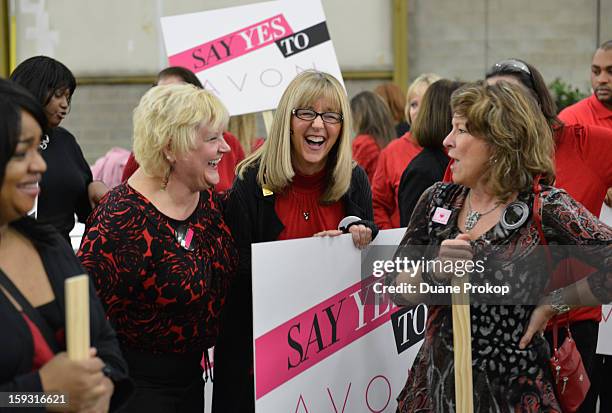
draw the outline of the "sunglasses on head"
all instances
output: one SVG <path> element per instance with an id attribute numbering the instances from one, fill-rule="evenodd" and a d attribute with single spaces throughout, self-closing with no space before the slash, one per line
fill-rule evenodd
<path id="1" fill-rule="evenodd" d="M 519 71 L 531 76 L 531 72 L 526 64 L 518 60 L 514 59 L 506 59 L 496 63 L 491 67 L 487 73 L 487 77 L 496 74 L 505 70 L 512 69 L 515 71 Z"/>

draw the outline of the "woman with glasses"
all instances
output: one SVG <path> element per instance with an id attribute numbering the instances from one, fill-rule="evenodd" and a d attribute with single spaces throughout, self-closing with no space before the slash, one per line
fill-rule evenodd
<path id="1" fill-rule="evenodd" d="M 34 56 L 19 64 L 9 78 L 24 87 L 35 96 L 44 109 L 47 120 L 48 132 L 43 136 L 40 147 L 43 158 L 47 163 L 48 169 L 40 183 L 41 190 L 36 205 L 36 219 L 52 225 L 70 242 L 69 234 L 73 227 L 75 213 L 80 222 L 85 222 L 92 210 L 92 206 L 97 205 L 108 189 L 102 181 L 93 181 L 91 170 L 74 136 L 60 125 L 69 113 L 71 105 L 71 100 L 76 88 L 76 81 L 71 71 L 59 61 L 45 56 Z"/>
<path id="2" fill-rule="evenodd" d="M 422 272 L 391 274 L 388 281 L 395 286 L 420 284 L 445 289 L 466 275 L 452 270 L 473 266 L 468 282 L 479 286 L 508 286 L 507 293 L 470 294 L 470 325 L 474 412 L 562 412 L 554 388 L 556 381 L 550 367 L 550 349 L 542 334 L 548 320 L 573 305 L 595 305 L 612 301 L 612 229 L 603 224 L 564 191 L 551 186 L 554 180 L 553 143 L 552 133 L 537 103 L 519 86 L 505 81 L 493 85 L 471 84 L 456 90 L 451 96 L 452 130 L 443 142 L 452 161 L 453 183 L 438 183 L 427 190 L 418 202 L 398 251 L 399 256 L 442 262 L 444 266 L 429 265 Z M 430 303 L 425 337 L 399 398 L 398 412 L 456 412 L 454 354 L 463 349 L 454 347 L 453 333 L 459 326 L 454 323 L 451 307 L 438 296 L 420 288 L 416 294 L 399 294 L 394 297 L 397 304 L 412 305 L 422 302 Z M 595 272 L 587 278 L 548 293 L 549 271 L 568 255 L 596 268 Z M 572 245 L 572 249 L 552 247 Z M 580 379 L 574 376 L 572 385 Z"/>
<path id="3" fill-rule="evenodd" d="M 254 412 L 254 403 L 251 265 L 251 243 L 319 236 L 336 236 L 343 233 L 337 229 L 343 217 L 352 216 L 357 218 L 344 230 L 351 234 L 355 247 L 364 248 L 375 236 L 378 230 L 372 221 L 373 217 L 370 189 L 366 173 L 351 160 L 351 116 L 346 93 L 338 80 L 326 73 L 310 70 L 302 73 L 292 80 L 283 94 L 275 113 L 270 133 L 262 148 L 249 156 L 238 166 L 238 176 L 230 193 L 225 215 L 239 250 L 238 276 L 232 286 L 222 320 L 220 334 L 215 350 L 215 377 L 213 393 L 213 412 Z"/>
<path id="4" fill-rule="evenodd" d="M 569 195 L 582 204 L 595 216 L 599 216 L 608 188 L 612 187 L 612 130 L 594 125 L 565 124 L 558 118 L 555 105 L 541 74 L 533 65 L 518 59 L 507 59 L 494 64 L 486 73 L 487 83 L 492 84 L 504 80 L 521 86 L 537 100 L 540 109 L 553 133 L 555 144 L 555 165 L 556 175 L 555 186 L 567 191 Z M 594 379 L 593 372 L 597 357 L 596 354 L 601 306 L 576 308 L 559 320 L 569 320 L 572 334 L 582 358 L 587 374 Z M 595 384 L 581 407 L 580 412 L 594 412 L 598 397 Z M 585 275 L 593 271 L 583 266 L 573 266 L 574 277 L 580 278 L 579 274 Z M 566 335 L 563 328 L 560 335 L 562 341 Z"/>
<path id="5" fill-rule="evenodd" d="M 228 284 L 237 264 L 236 253 L 229 229 L 224 222 L 218 198 L 212 188 L 219 180 L 218 164 L 229 148 L 221 135 L 228 121 L 228 112 L 215 96 L 192 85 L 169 85 L 153 87 L 141 99 L 134 112 L 134 155 L 140 167 L 127 181 L 114 188 L 93 213 L 88 222 L 78 255 L 83 265 L 93 278 L 96 289 L 105 307 L 107 316 L 117 332 L 118 339 L 136 387 L 135 393 L 124 412 L 202 412 L 204 408 L 201 360 L 216 340 L 219 314 L 225 300 Z"/>

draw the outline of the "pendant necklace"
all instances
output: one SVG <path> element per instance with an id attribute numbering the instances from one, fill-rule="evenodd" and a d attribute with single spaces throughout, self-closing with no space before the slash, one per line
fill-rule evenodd
<path id="1" fill-rule="evenodd" d="M 472 210 L 471 201 L 471 190 L 468 194 L 467 199 L 468 212 L 465 221 L 465 227 L 466 231 L 470 231 L 474 228 L 481 217 L 486 215 L 492 212 L 499 207 L 500 203 L 496 203 L 493 208 L 485 212 L 481 213 L 477 211 Z"/>
<path id="2" fill-rule="evenodd" d="M 304 220 L 308 221 L 310 217 L 310 213 L 306 211 L 304 212 L 303 213 Z"/>

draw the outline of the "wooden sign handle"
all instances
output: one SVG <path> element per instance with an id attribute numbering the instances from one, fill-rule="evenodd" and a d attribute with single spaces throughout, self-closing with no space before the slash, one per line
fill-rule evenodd
<path id="1" fill-rule="evenodd" d="M 473 390 L 472 367 L 471 331 L 470 308 L 470 300 L 469 293 L 463 293 L 463 284 L 468 281 L 466 276 L 462 278 L 453 277 L 452 285 L 461 287 L 461 294 L 452 294 L 453 348 L 454 346 L 454 365 L 455 385 L 456 413 L 473 413 Z"/>
<path id="2" fill-rule="evenodd" d="M 66 335 L 66 340 L 68 357 L 72 360 L 84 360 L 89 358 L 90 340 L 90 320 L 89 297 L 89 278 L 86 274 L 65 279 Z"/>

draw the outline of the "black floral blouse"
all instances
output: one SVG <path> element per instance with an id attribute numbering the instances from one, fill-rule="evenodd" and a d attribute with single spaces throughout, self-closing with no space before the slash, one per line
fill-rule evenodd
<path id="1" fill-rule="evenodd" d="M 537 335 L 524 351 L 519 349 L 518 344 L 527 326 L 535 306 L 538 296 L 542 296 L 548 282 L 546 277 L 530 276 L 541 272 L 546 274 L 547 259 L 543 255 L 538 229 L 531 214 L 525 224 L 514 230 L 508 230 L 499 223 L 472 243 L 474 257 L 506 253 L 506 265 L 494 265 L 479 278 L 469 280 L 474 283 L 497 279 L 512 287 L 509 299 L 526 305 L 496 305 L 489 303 L 472 304 L 470 308 L 472 345 L 474 412 L 562 412 L 553 392 L 553 380 L 548 361 L 550 353 L 546 339 Z M 542 192 L 542 228 L 553 255 L 558 253 L 554 245 L 581 245 L 590 247 L 580 249 L 582 256 L 577 257 L 599 270 L 588 278 L 588 286 L 595 297 L 603 304 L 612 300 L 612 229 L 601 223 L 581 205 L 563 191 L 552 187 L 545 187 Z M 407 383 L 398 398 L 398 412 L 455 412 L 453 335 L 451 307 L 446 305 L 431 305 L 429 311 L 425 339 L 410 371 Z M 458 185 L 441 183 L 433 186 L 425 192 L 418 204 L 400 246 L 399 254 L 410 255 L 411 245 L 427 245 L 432 255 L 443 240 L 455 238 L 459 233 L 457 218 L 468 192 L 467 188 Z M 438 206 L 453 212 L 447 224 L 436 223 L 432 219 Z M 530 193 L 521 193 L 517 199 L 532 207 L 534 195 Z M 520 260 L 530 265 L 516 265 Z"/>
<path id="2" fill-rule="evenodd" d="M 183 221 L 176 221 L 162 214 L 142 195 L 125 183 L 112 190 L 90 217 L 78 255 L 84 267 L 92 277 L 98 294 L 122 346 L 155 353 L 180 353 L 201 351 L 213 345 L 217 335 L 219 314 L 224 303 L 229 282 L 237 264 L 237 255 L 230 232 L 223 219 L 216 195 L 209 191 L 201 192 L 199 204 L 191 216 Z"/>

